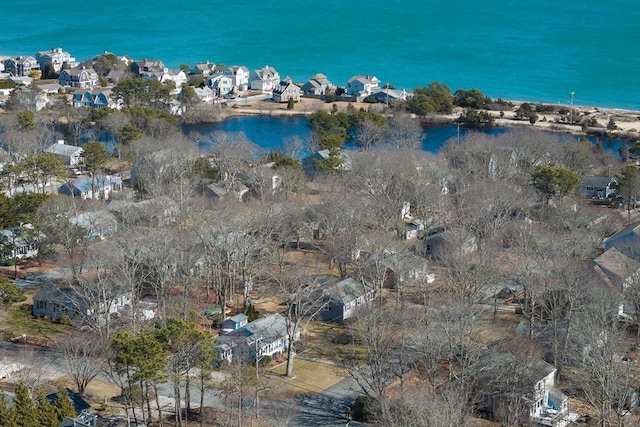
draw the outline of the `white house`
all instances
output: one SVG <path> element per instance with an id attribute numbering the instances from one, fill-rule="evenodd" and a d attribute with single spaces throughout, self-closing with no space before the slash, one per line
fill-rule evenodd
<path id="1" fill-rule="evenodd" d="M 364 75 L 356 75 L 349 79 L 345 89 L 347 95 L 361 97 L 366 97 L 370 95 L 379 88 L 380 80 L 374 76 Z"/>
<path id="2" fill-rule="evenodd" d="M 77 65 L 76 59 L 70 55 L 70 53 L 64 51 L 59 47 L 48 50 L 37 52 L 35 58 L 38 63 L 43 70 L 46 64 L 52 64 L 53 69 L 56 73 L 60 73 L 64 64 L 65 64 L 70 68 L 75 68 Z"/>
<path id="3" fill-rule="evenodd" d="M 6 258 L 10 258 L 19 259 L 36 257 L 38 254 L 38 241 L 42 235 L 30 224 L 26 224 L 20 227 L 15 227 L 10 229 L 0 230 L 0 248 L 7 248 L 7 254 Z"/>
<path id="4" fill-rule="evenodd" d="M 222 97 L 230 93 L 234 90 L 234 80 L 232 76 L 225 74 L 219 73 L 208 76 L 207 84 L 211 89 L 215 91 L 217 97 Z"/>
<path id="5" fill-rule="evenodd" d="M 57 143 L 50 146 L 43 151 L 49 153 L 56 155 L 61 158 L 64 164 L 67 165 L 74 166 L 79 164 L 83 161 L 82 158 L 82 148 L 77 146 L 66 145 L 63 140 L 59 140 Z"/>
<path id="6" fill-rule="evenodd" d="M 233 86 L 238 93 L 244 92 L 248 89 L 249 79 L 249 72 L 246 66 L 231 66 L 225 68 L 222 73 L 232 78 Z"/>
<path id="7" fill-rule="evenodd" d="M 255 90 L 264 93 L 270 93 L 279 85 L 280 81 L 280 76 L 278 72 L 272 67 L 266 65 L 262 68 L 257 70 L 252 71 L 249 78 L 250 86 L 251 90 Z"/>
<path id="8" fill-rule="evenodd" d="M 233 361 L 247 361 L 266 356 L 271 356 L 284 353 L 290 344 L 287 332 L 286 320 L 281 314 L 274 314 L 266 317 L 258 319 L 228 333 L 219 337 L 217 342 L 219 351 L 220 360 L 225 360 L 230 363 Z M 295 340 L 299 340 L 299 330 L 295 335 Z"/>

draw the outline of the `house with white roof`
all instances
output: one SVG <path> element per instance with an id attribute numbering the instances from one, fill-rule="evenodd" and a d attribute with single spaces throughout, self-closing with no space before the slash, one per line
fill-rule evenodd
<path id="1" fill-rule="evenodd" d="M 64 143 L 64 140 L 59 140 L 57 143 L 50 146 L 45 149 L 44 152 L 50 153 L 60 157 L 64 164 L 67 165 L 74 166 L 79 164 L 83 161 L 82 156 L 82 147 L 68 145 Z"/>
<path id="2" fill-rule="evenodd" d="M 228 333 L 219 337 L 217 341 L 220 360 L 229 362 L 238 361 L 244 362 L 267 356 L 271 356 L 284 353 L 290 345 L 287 330 L 286 320 L 281 314 L 275 314 L 258 319 Z M 295 340 L 299 340 L 299 330 L 295 335 Z"/>

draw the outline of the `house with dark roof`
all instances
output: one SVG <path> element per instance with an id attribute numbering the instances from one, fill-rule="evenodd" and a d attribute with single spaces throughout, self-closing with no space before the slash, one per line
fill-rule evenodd
<path id="1" fill-rule="evenodd" d="M 564 427 L 568 425 L 571 417 L 569 410 L 569 397 L 555 388 L 555 382 L 556 368 L 543 360 L 533 358 L 520 360 L 508 353 L 494 353 L 470 367 L 475 377 L 473 395 L 478 396 L 474 403 L 475 408 L 486 413 L 491 417 L 498 417 L 506 411 L 517 411 L 515 415 L 519 420 L 519 424 L 540 427 L 544 426 L 555 427 Z"/>
<path id="2" fill-rule="evenodd" d="M 640 221 L 638 221 L 630 224 L 618 232 L 604 240 L 604 249 L 606 251 L 614 247 L 621 252 L 630 257 L 637 260 L 640 260 Z"/>
<path id="3" fill-rule="evenodd" d="M 582 177 L 581 182 L 578 189 L 578 193 L 583 197 L 589 198 L 606 199 L 615 194 L 618 183 L 615 177 L 600 176 L 592 175 L 589 175 Z"/>
<path id="4" fill-rule="evenodd" d="M 281 103 L 285 103 L 291 100 L 298 102 L 300 101 L 301 92 L 300 87 L 294 84 L 291 79 L 287 78 L 278 85 L 276 85 L 272 92 L 272 98 L 274 102 Z"/>
<path id="5" fill-rule="evenodd" d="M 77 416 L 73 418 L 67 417 L 62 421 L 59 427 L 96 427 L 97 423 L 97 416 L 90 413 L 91 409 L 91 405 L 78 394 L 74 392 L 70 389 L 66 387 L 66 396 L 60 396 L 58 392 L 48 394 L 46 397 L 49 403 L 53 405 L 58 398 L 67 398 L 71 401 Z"/>
<path id="6" fill-rule="evenodd" d="M 405 90 L 401 90 L 385 88 L 382 88 L 378 90 L 374 90 L 371 94 L 367 96 L 366 100 L 374 100 L 379 103 L 388 104 L 393 104 L 394 102 L 403 101 L 407 100 L 408 94 Z"/>
<path id="7" fill-rule="evenodd" d="M 640 261 L 632 259 L 614 247 L 612 247 L 593 260 L 592 268 L 598 278 L 612 291 L 620 296 L 621 301 L 618 308 L 618 316 L 636 316 L 640 313 L 637 312 L 638 308 L 632 303 L 624 298 L 625 292 L 629 286 L 640 284 Z"/>
<path id="8" fill-rule="evenodd" d="M 63 140 L 59 140 L 57 143 L 50 146 L 45 149 L 44 152 L 50 153 L 55 155 L 59 157 L 63 162 L 66 165 L 74 166 L 79 164 L 83 161 L 82 156 L 82 149 L 81 147 L 69 145 L 65 144 Z"/>
<path id="9" fill-rule="evenodd" d="M 126 306 L 131 305 L 133 296 L 131 291 L 114 284 L 108 288 L 110 295 L 100 295 L 100 302 L 97 298 L 91 298 L 91 291 L 82 292 L 71 286 L 48 284 L 33 296 L 33 315 L 37 317 L 47 317 L 58 320 L 64 315 L 82 323 L 88 320 L 103 322 L 105 317 L 119 312 Z"/>
<path id="10" fill-rule="evenodd" d="M 85 91 L 83 92 L 75 92 L 72 99 L 72 104 L 74 108 L 86 107 L 89 108 L 117 108 L 120 106 L 111 100 L 109 91 Z"/>
<path id="11" fill-rule="evenodd" d="M 425 254 L 432 259 L 443 259 L 453 255 L 467 255 L 477 250 L 477 242 L 476 238 L 472 233 L 462 229 L 452 229 L 438 228 L 429 230 L 425 239 Z"/>
<path id="12" fill-rule="evenodd" d="M 238 329 L 232 331 L 225 335 L 220 336 L 217 341 L 220 360 L 229 362 L 238 361 L 244 362 L 265 356 L 271 356 L 284 353 L 290 345 L 287 329 L 286 320 L 281 314 L 274 314 L 269 316 L 255 320 Z M 299 330 L 295 335 L 295 340 L 299 339 Z"/>
<path id="13" fill-rule="evenodd" d="M 324 305 L 319 317 L 324 321 L 341 322 L 353 316 L 359 308 L 368 304 L 375 298 L 375 289 L 373 285 L 365 280 L 354 277 L 349 277 L 334 284 L 322 286 L 323 300 Z"/>
<path id="14" fill-rule="evenodd" d="M 312 178 L 318 173 L 324 171 L 331 171 L 323 168 L 323 163 L 331 158 L 331 151 L 327 149 L 323 149 L 316 152 L 307 157 L 302 160 L 302 168 L 307 175 Z M 337 169 L 340 170 L 351 170 L 351 158 L 345 150 L 339 150 L 338 156 L 340 161 L 340 164 Z"/>
<path id="15" fill-rule="evenodd" d="M 208 76 L 215 72 L 216 66 L 215 64 L 208 61 L 204 63 L 198 63 L 194 65 L 194 67 L 189 70 L 187 74 L 187 78 L 191 81 L 201 78 L 206 80 Z"/>
<path id="16" fill-rule="evenodd" d="M 5 71 L 6 73 L 10 73 L 12 76 L 19 77 L 27 77 L 30 73 L 35 71 L 40 72 L 40 66 L 34 57 L 28 56 L 20 56 L 6 59 L 4 63 Z"/>
<path id="17" fill-rule="evenodd" d="M 130 66 L 132 73 L 142 76 L 145 73 L 161 72 L 160 71 L 164 70 L 165 66 L 161 60 L 155 59 L 149 59 L 145 58 L 143 59 L 137 60 L 131 63 Z"/>

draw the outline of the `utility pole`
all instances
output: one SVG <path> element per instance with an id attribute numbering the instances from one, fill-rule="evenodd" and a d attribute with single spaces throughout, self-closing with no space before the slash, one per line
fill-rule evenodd
<path id="1" fill-rule="evenodd" d="M 575 93 L 576 92 L 572 91 L 570 93 L 570 102 L 571 106 L 570 115 L 570 124 L 573 124 L 573 117 L 574 101 Z"/>
<path id="2" fill-rule="evenodd" d="M 256 337 L 253 343 L 255 346 L 255 361 L 256 377 L 255 408 L 255 413 L 256 419 L 259 419 L 259 396 L 260 388 L 258 383 L 259 377 L 259 362 L 262 358 L 259 352 L 259 348 L 258 344 L 263 338 L 261 335 L 260 337 Z"/>

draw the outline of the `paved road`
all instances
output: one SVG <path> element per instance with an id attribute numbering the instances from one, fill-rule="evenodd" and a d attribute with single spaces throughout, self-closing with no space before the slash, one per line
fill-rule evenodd
<path id="1" fill-rule="evenodd" d="M 352 378 L 346 378 L 331 387 L 320 392 L 295 399 L 270 399 L 265 396 L 261 396 L 260 403 L 261 418 L 272 420 L 275 425 L 287 425 L 291 427 L 343 427 L 349 423 L 349 427 L 365 426 L 365 424 L 347 420 L 348 405 L 352 404 L 358 394 L 358 386 Z M 46 377 L 55 377 L 63 375 L 62 370 L 56 356 L 47 348 L 28 346 L 6 342 L 0 342 L 0 360 L 8 361 L 18 361 L 24 358 L 25 351 L 32 351 L 37 354 L 46 365 Z M 169 384 L 164 384 L 160 390 L 160 398 L 163 409 L 169 412 L 173 409 L 173 387 Z M 205 394 L 204 402 L 205 406 L 224 408 L 224 400 L 220 393 L 209 391 Z M 198 407 L 200 403 L 200 397 L 198 388 L 194 383 L 191 388 L 191 401 L 192 407 Z M 253 396 L 247 396 L 245 403 L 246 413 L 253 414 Z M 108 381 L 103 376 L 99 376 L 100 381 Z"/>

